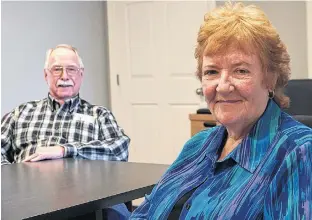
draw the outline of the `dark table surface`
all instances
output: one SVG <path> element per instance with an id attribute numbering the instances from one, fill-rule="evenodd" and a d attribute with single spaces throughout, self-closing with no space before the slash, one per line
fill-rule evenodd
<path id="1" fill-rule="evenodd" d="M 87 213 L 101 209 L 116 204 L 121 203 L 142 197 L 151 190 L 169 166 L 166 165 L 135 163 L 81 160 L 67 159 L 61 159 L 59 160 L 52 160 L 33 163 L 26 163 L 7 165 L 1 166 L 1 215 L 3 220 L 28 219 L 26 218 L 39 219 L 62 219 Z"/>

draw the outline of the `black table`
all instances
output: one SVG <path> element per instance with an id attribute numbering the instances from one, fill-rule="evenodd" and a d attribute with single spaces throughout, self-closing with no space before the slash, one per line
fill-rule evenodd
<path id="1" fill-rule="evenodd" d="M 79 215 L 102 209 L 106 207 L 143 197 L 146 194 L 150 193 L 155 184 L 168 167 L 167 165 L 135 163 L 81 160 L 67 159 L 61 159 L 30 163 L 6 165 L 1 167 L 1 196 L 2 210 L 1 215 L 3 220 L 28 219 L 62 219 Z"/>

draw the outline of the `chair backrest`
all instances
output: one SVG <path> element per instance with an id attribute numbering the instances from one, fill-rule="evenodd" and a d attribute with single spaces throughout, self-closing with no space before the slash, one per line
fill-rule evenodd
<path id="1" fill-rule="evenodd" d="M 284 111 L 291 115 L 312 115 L 312 79 L 295 79 L 293 80 L 289 80 L 288 84 L 285 89 L 285 93 L 290 97 L 290 107 L 286 109 L 284 109 Z"/>

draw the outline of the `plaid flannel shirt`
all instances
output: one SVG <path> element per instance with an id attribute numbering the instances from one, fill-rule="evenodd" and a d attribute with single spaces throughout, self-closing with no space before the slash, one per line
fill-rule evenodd
<path id="1" fill-rule="evenodd" d="M 94 160 L 103 160 L 128 161 L 128 146 L 130 141 L 129 137 L 124 134 L 123 129 L 119 127 L 113 115 L 110 111 L 103 107 L 92 105 L 77 96 L 68 100 L 62 105 L 57 102 L 50 96 L 42 100 L 29 102 L 21 105 L 3 117 L 1 127 L 1 164 L 16 163 L 20 162 L 27 157 L 35 153 L 37 147 L 44 147 L 61 146 L 65 149 L 64 157 L 84 158 Z"/>

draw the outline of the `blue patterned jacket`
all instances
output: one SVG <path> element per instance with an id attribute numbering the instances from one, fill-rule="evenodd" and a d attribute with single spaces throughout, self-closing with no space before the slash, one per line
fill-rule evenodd
<path id="1" fill-rule="evenodd" d="M 225 126 L 219 126 L 200 132 L 189 140 L 178 157 L 163 176 L 142 204 L 134 212 L 129 219 L 166 219 L 177 201 L 186 193 L 197 187 L 192 196 L 185 202 L 179 219 L 237 219 L 241 220 L 248 219 L 289 219 L 293 220 L 304 219 L 312 219 L 312 129 L 296 121 L 290 116 L 282 111 L 275 102 L 270 100 L 264 113 L 254 126 L 248 136 L 228 155 L 222 161 L 217 161 L 222 142 L 226 134 Z"/>

